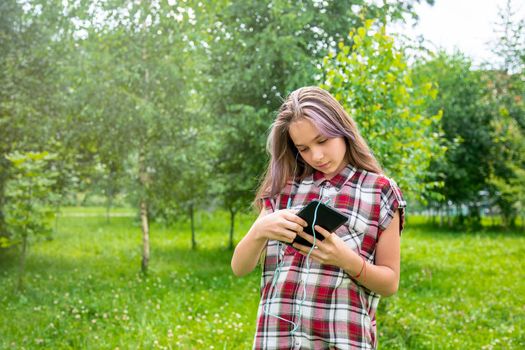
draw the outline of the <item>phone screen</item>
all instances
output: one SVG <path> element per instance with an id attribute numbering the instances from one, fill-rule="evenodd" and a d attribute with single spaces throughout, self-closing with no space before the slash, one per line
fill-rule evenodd
<path id="1" fill-rule="evenodd" d="M 335 231 L 348 220 L 347 216 L 333 208 L 332 208 L 317 200 L 314 200 L 302 209 L 297 215 L 303 219 L 308 223 L 308 227 L 303 228 L 303 231 L 308 234 L 313 236 L 312 225 L 314 218 L 315 211 L 318 205 L 316 221 L 315 225 L 319 225 L 331 233 Z M 292 243 L 298 243 L 310 247 L 313 245 L 299 236 L 298 235 Z M 320 233 L 316 232 L 316 239 L 323 240 L 324 238 Z"/>

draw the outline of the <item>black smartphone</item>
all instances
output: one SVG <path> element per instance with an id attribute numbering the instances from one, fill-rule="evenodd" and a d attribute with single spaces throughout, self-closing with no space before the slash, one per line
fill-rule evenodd
<path id="1" fill-rule="evenodd" d="M 347 216 L 333 208 L 332 208 L 317 200 L 313 200 L 298 213 L 296 214 L 308 223 L 308 227 L 303 228 L 303 231 L 308 234 L 313 236 L 312 225 L 314 218 L 314 214 L 317 207 L 317 215 L 315 225 L 318 225 L 333 233 L 336 230 L 348 220 Z M 298 243 L 310 247 L 313 245 L 300 236 L 296 236 L 295 240 L 291 243 Z M 316 239 L 322 240 L 325 238 L 320 233 L 316 231 Z"/>

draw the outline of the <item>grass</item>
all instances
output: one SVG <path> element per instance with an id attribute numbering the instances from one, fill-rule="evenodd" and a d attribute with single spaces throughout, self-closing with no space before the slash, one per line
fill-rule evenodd
<path id="1" fill-rule="evenodd" d="M 104 209 L 67 208 L 59 220 L 58 230 L 53 240 L 38 242 L 31 246 L 27 263 L 26 288 L 23 293 L 16 293 L 16 260 L 13 254 L 0 256 L 0 349 L 251 349 L 259 292 L 259 270 L 243 278 L 234 278 L 230 270 L 231 251 L 226 249 L 228 237 L 228 213 L 209 214 L 200 212 L 197 218 L 198 251 L 190 251 L 190 232 L 187 224 L 166 228 L 154 225 L 151 230 L 151 269 L 147 277 L 140 275 L 141 237 L 138 222 L 131 211 L 122 210 L 107 224 Z M 395 296 L 381 300 L 378 313 L 379 349 L 520 349 L 525 347 L 525 290 L 524 277 L 525 235 L 520 233 L 484 231 L 478 234 L 455 232 L 426 225 L 416 218 L 410 218 L 402 239 L 402 272 L 400 290 Z M 237 224 L 236 241 L 249 228 L 253 216 L 243 215 Z"/>

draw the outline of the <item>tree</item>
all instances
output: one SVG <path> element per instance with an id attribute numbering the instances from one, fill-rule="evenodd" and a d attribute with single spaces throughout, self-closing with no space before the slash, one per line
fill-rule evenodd
<path id="1" fill-rule="evenodd" d="M 8 154 L 17 151 L 21 152 L 38 151 L 49 149 L 53 139 L 53 130 L 50 122 L 57 111 L 56 98 L 58 87 L 56 80 L 56 68 L 53 64 L 54 55 L 51 29 L 57 21 L 56 12 L 40 7 L 36 8 L 30 4 L 23 5 L 19 2 L 12 0 L 0 2 L 0 72 L 0 139 L 0 236 L 8 236 L 4 215 L 6 183 L 12 163 L 6 159 Z"/>
<path id="2" fill-rule="evenodd" d="M 323 74 L 322 86 L 330 91 L 356 121 L 362 134 L 387 173 L 395 178 L 408 195 L 421 200 L 421 195 L 429 186 L 423 182 L 423 175 L 427 172 L 432 158 L 439 157 L 442 150 L 439 141 L 439 133 L 435 132 L 441 116 L 439 111 L 427 112 L 425 108 L 435 96 L 437 91 L 431 81 L 424 81 L 414 84 L 412 71 L 408 66 L 402 51 L 395 48 L 393 38 L 386 35 L 384 26 L 374 29 L 374 20 L 367 20 L 363 26 L 351 31 L 347 40 L 354 43 L 350 46 L 341 41 L 337 51 L 332 51 L 324 60 L 319 72 Z"/>
<path id="3" fill-rule="evenodd" d="M 495 42 L 492 43 L 492 50 L 496 56 L 503 59 L 500 69 L 508 73 L 523 73 L 525 65 L 525 18 L 515 18 L 517 12 L 513 8 L 512 0 L 508 0 L 503 8 L 499 8 L 498 13 L 499 20 L 496 26 L 496 33 L 499 35 Z"/>
<path id="4" fill-rule="evenodd" d="M 6 196 L 7 202 L 5 206 L 5 219 L 8 230 L 11 234 L 8 245 L 20 244 L 21 248 L 19 262 L 18 290 L 23 290 L 23 278 L 28 247 L 29 243 L 42 236 L 50 235 L 51 231 L 49 222 L 53 212 L 47 207 L 51 201 L 52 195 L 51 191 L 56 173 L 49 169 L 48 161 L 53 157 L 46 152 L 40 153 L 29 152 L 24 154 L 15 151 L 6 157 L 12 164 L 9 179 L 6 184 Z"/>
<path id="5" fill-rule="evenodd" d="M 495 54 L 502 58 L 503 62 L 492 70 L 485 72 L 484 77 L 488 90 L 486 100 L 492 111 L 493 119 L 491 123 L 493 139 L 493 146 L 491 150 L 491 172 L 489 182 L 495 202 L 501 210 L 504 226 L 514 226 L 517 215 L 525 219 L 525 182 L 525 84 L 525 37 L 524 33 L 525 19 L 515 19 L 511 1 L 507 1 L 506 6 L 499 11 L 500 22 L 496 25 L 496 32 L 500 34 L 498 40 L 493 43 L 492 49 Z"/>
<path id="6" fill-rule="evenodd" d="M 190 84 L 196 75 L 196 62 L 188 33 L 192 32 L 194 19 L 188 7 L 176 7 L 177 12 L 167 3 L 138 2 L 133 4 L 123 1 L 104 5 L 100 4 L 89 6 L 83 3 L 72 9 L 71 19 L 83 24 L 74 32 L 78 55 L 75 61 L 70 63 L 75 79 L 70 87 L 76 99 L 72 99 L 70 127 L 78 137 L 71 140 L 78 153 L 92 157 L 95 164 L 100 163 L 105 169 L 123 177 L 133 204 L 139 209 L 143 238 L 142 271 L 147 272 L 150 257 L 149 240 L 150 222 L 154 199 L 170 197 L 162 194 L 167 190 L 157 185 L 169 181 L 162 176 L 176 173 L 183 165 L 173 161 L 176 155 L 187 152 L 197 135 L 191 129 L 194 123 L 193 115 L 187 111 L 188 101 L 192 100 Z M 178 200 L 172 196 L 171 201 Z"/>

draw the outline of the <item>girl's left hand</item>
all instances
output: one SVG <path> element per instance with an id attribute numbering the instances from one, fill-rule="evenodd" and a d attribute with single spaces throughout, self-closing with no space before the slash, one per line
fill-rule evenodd
<path id="1" fill-rule="evenodd" d="M 310 256 L 313 260 L 323 264 L 333 265 L 341 268 L 344 264 L 345 259 L 348 259 L 349 255 L 353 254 L 357 255 L 341 238 L 334 233 L 332 233 L 317 225 L 315 225 L 316 232 L 321 234 L 324 238 L 322 241 L 318 239 L 316 241 L 316 248 L 313 249 Z M 299 251 L 302 255 L 307 256 L 311 248 L 294 242 L 293 247 Z M 313 245 L 313 238 L 314 237 L 302 231 L 297 234 L 306 240 Z"/>

